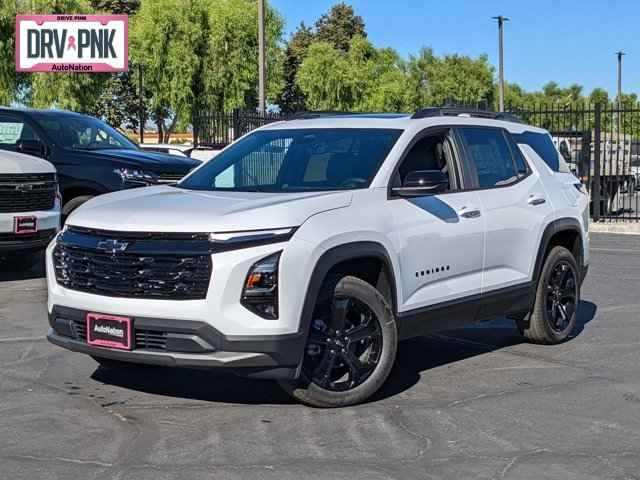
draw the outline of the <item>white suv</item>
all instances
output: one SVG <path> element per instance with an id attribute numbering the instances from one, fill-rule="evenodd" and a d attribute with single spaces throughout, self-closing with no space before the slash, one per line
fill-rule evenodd
<path id="1" fill-rule="evenodd" d="M 30 155 L 0 149 L 0 268 L 6 268 L 7 264 L 11 267 L 27 268 L 42 260 L 42 252 L 59 230 L 60 218 L 60 199 L 55 168 L 48 162 Z M 0 146 L 9 136 L 0 131 Z"/>
<path id="2" fill-rule="evenodd" d="M 96 197 L 74 212 L 47 254 L 49 341 L 68 349 L 90 355 L 107 368 L 130 362 L 170 366 L 223 368 L 248 377 L 277 379 L 297 399 L 316 406 L 334 407 L 364 401 L 380 388 L 393 366 L 398 341 L 507 314 L 532 342 L 552 344 L 566 340 L 575 326 L 581 285 L 588 267 L 588 199 L 583 187 L 567 168 L 546 131 L 523 124 L 505 114 L 427 108 L 412 115 L 310 115 L 265 126 L 243 137 L 177 184 L 124 191 Z"/>

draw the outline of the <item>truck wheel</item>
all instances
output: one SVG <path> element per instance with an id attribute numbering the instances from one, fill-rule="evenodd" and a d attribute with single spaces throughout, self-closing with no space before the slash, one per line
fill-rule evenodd
<path id="1" fill-rule="evenodd" d="M 544 344 L 556 344 L 566 340 L 575 327 L 578 307 L 580 302 L 580 291 L 579 270 L 576 262 L 570 251 L 563 247 L 555 246 L 548 254 L 538 281 L 534 306 L 527 326 L 523 332 L 525 337 L 533 343 Z"/>
<path id="2" fill-rule="evenodd" d="M 87 201 L 94 197 L 90 195 L 86 195 L 84 196 L 80 196 L 73 198 L 64 204 L 61 214 L 62 212 L 63 221 L 66 221 L 66 219 L 74 210 Z"/>
<path id="3" fill-rule="evenodd" d="M 280 381 L 281 386 L 292 396 L 302 402 L 315 407 L 336 407 L 352 405 L 365 401 L 379 389 L 387 378 L 395 361 L 398 339 L 395 318 L 386 300 L 373 286 L 358 278 L 351 276 L 330 276 L 324 282 L 316 304 L 305 350 L 300 379 L 292 381 Z"/>

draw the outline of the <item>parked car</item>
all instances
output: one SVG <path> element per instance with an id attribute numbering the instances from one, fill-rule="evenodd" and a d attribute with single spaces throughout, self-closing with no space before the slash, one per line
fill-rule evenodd
<path id="1" fill-rule="evenodd" d="M 205 162 L 210 160 L 216 156 L 221 149 L 204 146 L 200 146 L 173 144 L 139 144 L 140 148 L 147 151 L 153 151 L 170 154 L 170 155 L 185 156 Z"/>
<path id="2" fill-rule="evenodd" d="M 589 264 L 588 199 L 582 183 L 561 164 L 549 133 L 502 114 L 444 109 L 424 109 L 413 115 L 315 115 L 269 124 L 245 136 L 177 184 L 119 192 L 93 199 L 72 214 L 63 233 L 47 251 L 49 340 L 56 345 L 93 356 L 105 368 L 124 368 L 128 362 L 180 367 L 221 368 L 249 377 L 277 379 L 295 398 L 315 406 L 336 407 L 365 401 L 381 387 L 391 372 L 399 340 L 474 323 L 500 315 L 509 315 L 527 340 L 550 345 L 567 340 L 575 327 L 581 286 Z"/>
<path id="3" fill-rule="evenodd" d="M 104 193 L 135 187 L 175 182 L 201 163 L 197 160 L 142 150 L 124 135 L 104 122 L 89 116 L 58 110 L 2 109 L 0 111 L 0 131 L 14 132 L 0 139 L 0 149 L 25 153 L 41 157 L 51 162 L 57 168 L 63 205 L 62 212 L 65 218 L 77 207 L 91 198 Z"/>
<path id="4" fill-rule="evenodd" d="M 185 157 L 190 157 L 191 153 L 195 146 L 191 145 L 169 144 L 150 144 L 142 143 L 138 145 L 142 150 L 151 151 L 173 155 Z"/>
<path id="5" fill-rule="evenodd" d="M 0 267 L 9 263 L 14 267 L 28 268 L 43 258 L 40 254 L 59 230 L 60 220 L 60 203 L 55 168 L 47 161 L 28 155 L 0 150 Z M 0 140 L 8 133 L 0 130 Z"/>

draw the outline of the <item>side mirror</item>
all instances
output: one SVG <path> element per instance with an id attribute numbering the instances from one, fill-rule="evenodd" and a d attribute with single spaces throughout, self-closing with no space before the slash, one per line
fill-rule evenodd
<path id="1" fill-rule="evenodd" d="M 399 196 L 407 197 L 431 195 L 445 191 L 449 184 L 449 178 L 439 170 L 420 170 L 410 172 L 407 174 L 401 187 L 392 188 L 393 193 Z"/>
<path id="2" fill-rule="evenodd" d="M 25 139 L 18 142 L 17 147 L 17 151 L 23 153 L 40 157 L 46 157 L 46 148 L 44 144 L 38 140 L 32 139 Z"/>

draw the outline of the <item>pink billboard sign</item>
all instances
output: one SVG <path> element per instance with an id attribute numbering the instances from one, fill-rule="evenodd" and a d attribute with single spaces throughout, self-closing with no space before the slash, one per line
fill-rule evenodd
<path id="1" fill-rule="evenodd" d="M 103 72 L 119 72 L 128 70 L 128 15 L 79 15 L 16 15 L 16 72 L 80 72 L 84 73 Z"/>

